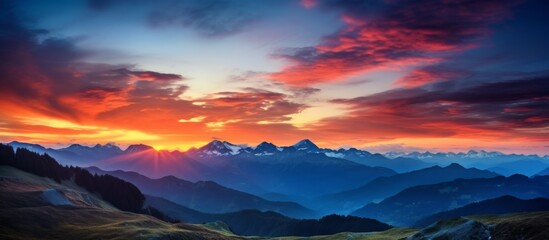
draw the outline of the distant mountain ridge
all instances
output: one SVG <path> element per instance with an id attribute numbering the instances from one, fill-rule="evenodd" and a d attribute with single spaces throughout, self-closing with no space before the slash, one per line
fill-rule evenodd
<path id="1" fill-rule="evenodd" d="M 151 179 L 136 172 L 116 171 L 104 171 L 95 167 L 89 167 L 88 171 L 102 175 L 106 174 L 114 176 L 129 182 L 137 186 L 140 190 L 149 195 L 161 197 L 167 199 L 183 206 L 207 213 L 222 213 L 239 211 L 247 209 L 256 209 L 262 211 L 274 211 L 295 218 L 312 218 L 317 216 L 313 211 L 293 202 L 279 202 L 269 201 L 253 195 L 224 187 L 212 181 L 201 181 L 193 183 L 173 176 L 168 176 L 156 179 Z"/>
<path id="2" fill-rule="evenodd" d="M 222 156 L 239 154 L 240 150 L 244 149 L 240 146 L 235 145 L 226 141 L 223 141 L 215 140 L 197 149 L 197 153 L 202 157 L 209 155 Z"/>
<path id="3" fill-rule="evenodd" d="M 525 176 L 516 174 L 509 177 L 498 176 L 493 178 L 461 179 L 435 184 L 410 187 L 392 196 L 385 199 L 379 203 L 371 203 L 351 213 L 353 215 L 378 219 L 396 225 L 411 225 L 420 219 L 438 212 L 450 210 L 459 207 L 475 202 L 507 195 L 511 195 L 519 198 L 528 199 L 540 197 L 549 197 L 549 176 L 529 178 Z"/>
<path id="4" fill-rule="evenodd" d="M 389 158 L 406 157 L 408 158 L 432 160 L 436 159 L 451 158 L 489 158 L 506 156 L 509 157 L 517 157 L 540 158 L 549 158 L 549 155 L 540 156 L 533 154 L 528 155 L 520 154 L 506 154 L 499 152 L 495 151 L 475 150 L 470 150 L 467 152 L 439 152 L 433 153 L 428 151 L 424 152 L 389 152 L 382 154 Z"/>
<path id="5" fill-rule="evenodd" d="M 88 153 L 98 150 L 93 147 L 77 147 L 58 149 L 39 149 L 39 152 L 45 152 L 61 160 L 62 163 L 87 167 L 94 166 L 107 170 L 116 170 L 121 169 L 138 172 L 149 177 L 155 178 L 172 175 L 193 181 L 208 180 L 214 181 L 231 188 L 252 193 L 257 195 L 270 192 L 288 195 L 298 195 L 309 196 L 313 194 L 321 195 L 339 190 L 353 189 L 377 177 L 392 175 L 396 172 L 388 168 L 370 166 L 339 158 L 332 157 L 324 152 L 333 150 L 319 149 L 311 140 L 302 140 L 294 146 L 279 147 L 268 143 L 262 143 L 255 147 L 237 145 L 224 141 L 215 140 L 202 147 L 191 149 L 185 152 L 175 151 L 157 151 L 147 145 L 131 145 L 126 150 L 114 152 L 109 156 Z M 307 175 L 301 174 L 308 171 Z"/>
<path id="6" fill-rule="evenodd" d="M 349 210 L 354 210 L 371 201 L 380 201 L 405 189 L 413 186 L 439 183 L 453 180 L 459 178 L 467 179 L 478 178 L 489 178 L 498 176 L 498 174 L 489 171 L 472 168 L 465 168 L 455 162 L 445 167 L 434 166 L 418 170 L 375 179 L 365 185 L 355 189 L 334 194 L 327 195 L 322 197 L 323 203 L 328 202 L 335 206 Z"/>
<path id="7" fill-rule="evenodd" d="M 0 221 L 2 225 L 0 232 L 0 239 L 194 239 L 237 239 L 211 230 L 203 225 L 179 223 L 175 225 L 162 221 L 152 216 L 147 215 L 122 211 L 114 207 L 97 193 L 93 193 L 76 185 L 71 181 L 56 182 L 48 177 L 43 177 L 6 165 L 0 164 L 0 174 L 2 178 L 0 190 Z"/>
<path id="8" fill-rule="evenodd" d="M 549 175 L 549 167 L 535 174 L 536 175 L 540 176 Z"/>
<path id="9" fill-rule="evenodd" d="M 324 148 L 320 148 L 309 139 L 304 139 L 293 145 L 280 147 L 265 141 L 254 147 L 236 145 L 226 141 L 214 140 L 207 144 L 199 148 L 192 148 L 186 151 L 192 153 L 201 152 L 205 153 L 209 151 L 210 155 L 224 155 L 228 153 L 235 155 L 241 152 L 251 152 L 260 153 L 262 149 L 273 153 L 275 149 L 279 151 L 292 150 L 328 153 L 337 157 L 337 153 L 357 153 L 356 155 L 363 157 L 374 155 L 378 155 L 385 158 L 392 159 L 403 158 L 424 160 L 429 162 L 434 161 L 445 160 L 449 161 L 457 159 L 476 159 L 499 158 L 504 158 L 508 161 L 517 158 L 535 160 L 549 160 L 549 155 L 540 156 L 533 154 L 528 155 L 522 154 L 505 154 L 497 151 L 471 150 L 466 152 L 389 152 L 381 154 L 377 153 L 371 153 L 365 150 L 361 150 L 354 148 L 350 148 L 346 149 L 342 148 L 336 149 Z M 103 145 L 99 144 L 92 146 L 86 146 L 79 144 L 72 144 L 64 148 L 55 149 L 51 148 L 46 148 L 38 144 L 27 143 L 23 142 L 13 141 L 5 144 L 13 146 L 25 148 L 40 153 L 51 151 L 63 151 L 76 153 L 83 152 L 89 152 L 109 150 L 113 154 L 119 154 L 123 152 L 133 152 L 153 149 L 152 147 L 142 144 L 136 144 L 128 146 L 124 151 L 114 143 L 108 143 Z"/>
<path id="10" fill-rule="evenodd" d="M 456 159 L 480 159 L 503 158 L 506 162 L 519 159 L 540 160 L 545 160 L 549 161 L 549 155 L 540 156 L 533 154 L 528 155 L 520 154 L 506 154 L 495 151 L 473 150 L 466 152 L 389 152 L 382 154 L 369 152 L 364 150 L 360 150 L 352 147 L 347 149 L 342 148 L 336 149 L 324 148 L 320 148 L 309 139 L 304 139 L 291 146 L 277 146 L 268 142 L 262 142 L 255 147 L 251 147 L 240 145 L 236 145 L 226 141 L 214 140 L 202 147 L 189 149 L 186 153 L 210 153 L 206 155 L 225 155 L 229 154 L 234 155 L 245 152 L 252 152 L 257 153 L 268 152 L 272 153 L 276 150 L 279 152 L 296 150 L 301 151 L 327 153 L 333 157 L 342 158 L 345 153 L 362 157 L 375 156 L 387 159 L 393 159 L 403 158 L 420 160 L 428 162 L 437 161 L 444 161 L 457 162 Z M 16 147 L 22 147 L 40 153 L 51 151 L 58 151 L 71 152 L 77 154 L 84 152 L 89 153 L 100 151 L 113 154 L 117 154 L 147 150 L 153 148 L 143 144 L 138 144 L 130 145 L 124 150 L 112 143 L 108 143 L 103 145 L 99 144 L 92 146 L 86 146 L 78 144 L 73 144 L 64 148 L 55 149 L 51 148 L 46 148 L 38 144 L 28 143 L 13 141 L 6 144 Z M 172 151 L 176 153 L 181 151 Z"/>
<path id="11" fill-rule="evenodd" d="M 157 209 L 169 217 L 190 223 L 201 223 L 206 222 L 221 221 L 227 224 L 233 232 L 240 235 L 253 236 L 268 236 L 272 237 L 281 236 L 302 236 L 325 235 L 341 232 L 361 232 L 382 231 L 391 228 L 391 226 L 373 219 L 360 218 L 351 216 L 347 216 L 329 215 L 317 220 L 315 219 L 296 219 L 287 217 L 271 211 L 245 210 L 235 212 L 220 214 L 208 214 L 196 211 L 159 197 L 146 196 L 146 205 Z"/>
<path id="12" fill-rule="evenodd" d="M 319 151 L 320 149 L 318 146 L 308 139 L 304 139 L 293 145 L 294 148 L 300 151 L 304 151 L 303 150 L 311 152 Z"/>
<path id="13" fill-rule="evenodd" d="M 549 168 L 549 155 L 540 156 L 532 154 L 528 155 L 520 154 L 505 154 L 500 152 L 492 151 L 491 152 L 482 150 L 479 151 L 471 150 L 467 152 L 460 152 L 456 153 L 452 152 L 441 152 L 437 153 L 425 152 L 412 152 L 408 153 L 396 152 L 389 152 L 384 154 L 384 156 L 391 159 L 400 158 L 406 158 L 419 160 L 424 162 L 441 164 L 458 163 L 467 167 L 474 167 L 494 171 L 502 175 L 509 176 L 514 174 L 533 175 L 545 168 Z"/>
<path id="14" fill-rule="evenodd" d="M 501 197 L 480 201 L 447 211 L 440 212 L 420 220 L 414 225 L 417 226 L 424 227 L 441 220 L 454 218 L 464 216 L 494 214 L 506 214 L 511 213 L 526 212 L 549 211 L 549 198 L 520 199 L 510 195 L 506 195 Z"/>
<path id="15" fill-rule="evenodd" d="M 56 149 L 47 148 L 37 145 L 15 142 L 9 143 L 17 147 L 28 147 L 40 153 L 46 153 L 58 159 L 60 163 L 85 167 L 96 166 L 106 170 L 116 170 L 121 169 L 138 172 L 152 178 L 172 175 L 193 181 L 210 180 L 234 189 L 258 195 L 272 193 L 298 197 L 309 196 L 313 197 L 355 189 L 378 177 L 417 170 L 438 165 L 444 165 L 454 162 L 464 166 L 490 170 L 508 176 L 517 173 L 532 175 L 537 173 L 549 166 L 549 158 L 532 155 L 503 154 L 498 152 L 472 151 L 465 153 L 412 153 L 406 154 L 388 153 L 384 155 L 353 148 L 339 149 L 320 148 L 310 140 L 304 139 L 291 146 L 277 146 L 271 143 L 263 142 L 254 147 L 234 144 L 224 141 L 214 140 L 204 146 L 186 151 L 158 151 L 149 146 L 141 144 L 132 145 L 123 150 L 112 144 L 89 146 L 73 145 L 66 148 Z M 520 164 L 531 160 L 533 164 Z M 301 174 L 307 170 L 307 175 Z"/>

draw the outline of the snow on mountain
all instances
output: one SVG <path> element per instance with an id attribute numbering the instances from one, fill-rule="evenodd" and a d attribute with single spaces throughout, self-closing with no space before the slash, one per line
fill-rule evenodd
<path id="1" fill-rule="evenodd" d="M 197 150 L 197 153 L 201 156 L 219 156 L 236 155 L 240 153 L 240 151 L 244 148 L 241 146 L 235 145 L 226 141 L 213 140 L 213 141 L 202 147 Z"/>
<path id="2" fill-rule="evenodd" d="M 154 150 L 154 148 L 150 146 L 142 144 L 133 144 L 135 145 L 131 145 L 123 152 L 126 153 L 134 153 L 138 152 Z"/>
<path id="3" fill-rule="evenodd" d="M 343 159 L 345 156 L 346 155 L 342 153 L 332 152 L 325 152 L 324 154 L 329 157 L 338 158 L 339 158 Z"/>
<path id="4" fill-rule="evenodd" d="M 343 153 L 346 156 L 350 155 L 354 155 L 360 157 L 365 157 L 372 156 L 373 154 L 369 152 L 364 150 L 360 150 L 355 148 L 351 148 L 347 149 L 340 148 L 337 152 L 339 153 Z"/>
<path id="5" fill-rule="evenodd" d="M 471 150 L 466 153 L 462 152 L 455 153 L 453 152 L 440 153 L 422 152 L 412 152 L 408 153 L 400 152 L 388 152 L 382 155 L 388 158 L 392 159 L 400 157 L 412 158 L 417 159 L 423 159 L 446 158 L 491 158 L 495 157 L 504 156 L 505 154 L 498 152 L 489 152 L 482 150 L 479 151 Z"/>
<path id="6" fill-rule="evenodd" d="M 227 142 L 223 142 L 223 144 L 226 148 L 230 150 L 230 154 L 233 155 L 235 155 L 239 153 L 239 152 L 242 148 L 242 147 L 235 145 L 233 145 Z"/>
<path id="7" fill-rule="evenodd" d="M 308 139 L 304 139 L 293 145 L 294 148 L 301 151 L 305 150 L 307 151 L 311 151 L 315 152 L 319 150 L 319 147 L 314 144 L 313 142 Z"/>
<path id="8" fill-rule="evenodd" d="M 93 154 L 114 155 L 119 154 L 123 152 L 119 147 L 114 144 L 110 143 L 104 145 L 98 144 L 92 147 L 85 146 L 78 144 L 73 144 L 66 148 L 64 148 L 60 149 L 60 150 L 72 152 L 80 155 L 84 154 L 85 155 Z"/>
<path id="9" fill-rule="evenodd" d="M 267 142 L 262 142 L 253 149 L 252 153 L 257 156 L 263 156 L 274 155 L 275 153 L 283 151 L 283 148 L 278 147 L 275 145 L 271 143 Z"/>
<path id="10" fill-rule="evenodd" d="M 483 150 L 479 151 L 469 150 L 465 156 L 471 158 L 480 158 L 497 157 L 503 155 L 503 153 L 499 152 L 487 152 Z"/>
<path id="11" fill-rule="evenodd" d="M 387 152 L 382 155 L 390 159 L 394 159 L 400 157 L 405 157 L 406 155 L 406 153 L 400 152 Z"/>

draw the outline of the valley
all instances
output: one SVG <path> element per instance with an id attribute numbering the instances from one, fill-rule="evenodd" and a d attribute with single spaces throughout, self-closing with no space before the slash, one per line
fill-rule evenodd
<path id="1" fill-rule="evenodd" d="M 529 216 L 527 212 L 538 212 L 536 218 L 545 216 L 544 211 L 549 211 L 549 176 L 538 175 L 530 177 L 517 174 L 506 177 L 491 171 L 464 167 L 456 163 L 443 167 L 437 165 L 402 173 L 379 167 L 379 171 L 389 175 L 366 180 L 366 184 L 355 189 L 309 198 L 286 195 L 287 201 L 270 200 L 253 194 L 225 187 L 211 180 L 193 182 L 173 176 L 151 178 L 136 172 L 119 170 L 107 171 L 94 166 L 85 168 L 94 176 L 113 176 L 136 186 L 144 195 L 142 210 L 134 213 L 119 210 L 97 193 L 90 192 L 72 178 L 64 178 L 65 171 L 75 171 L 48 160 L 56 173 L 49 178 L 40 177 L 9 166 L 4 166 L 0 169 L 2 191 L 3 221 L 13 223 L 4 226 L 2 231 L 5 236 L 26 233 L 29 237 L 43 235 L 47 238 L 60 235 L 81 238 L 119 238 L 108 233 L 116 232 L 122 238 L 164 239 L 179 238 L 206 239 L 237 238 L 260 239 L 271 237 L 290 239 L 307 236 L 317 239 L 388 239 L 403 238 L 416 239 L 433 227 L 459 229 L 460 234 L 479 234 L 471 230 L 480 227 L 490 234 L 504 234 L 498 224 L 509 224 L 508 216 Z M 325 154 L 334 150 L 317 148 L 311 141 L 305 141 L 308 147 L 304 147 L 301 141 L 297 146 L 281 147 L 271 146 L 261 150 L 262 144 L 255 148 L 237 148 L 225 143 L 214 142 L 200 149 L 174 153 L 200 160 L 203 166 L 217 166 L 232 161 L 256 162 L 284 166 L 303 157 L 310 158 L 306 163 L 322 166 L 327 164 L 345 169 L 347 164 L 360 164 L 342 159 L 345 155 L 332 158 Z M 11 148 L 11 144 L 2 146 L 3 163 L 31 170 L 25 159 L 47 160 L 48 156 Z M 108 160 L 117 159 L 124 151 L 114 151 L 115 157 L 97 153 L 89 156 L 101 156 L 86 162 L 105 164 Z M 99 147 L 89 148 L 81 145 L 78 149 L 86 154 L 103 150 Z M 475 228 L 464 227 L 474 223 L 461 220 L 457 222 L 444 222 L 461 217 L 475 220 Z M 58 150 L 49 150 L 33 145 L 33 149 L 43 150 L 43 154 L 60 154 Z M 156 151 L 146 147 L 131 148 L 132 154 L 144 151 Z M 269 152 L 275 156 L 292 160 L 275 160 L 264 156 Z M 488 222 L 487 217 L 476 217 L 485 214 L 496 214 Z M 36 227 L 31 226 L 43 220 L 49 224 Z M 363 161 L 367 162 L 371 154 L 364 153 Z M 260 184 L 261 188 L 275 190 L 267 185 Z M 31 145 L 18 143 L 12 145 L 20 147 Z M 346 178 L 331 174 L 331 178 Z M 350 215 L 330 215 L 337 212 Z M 74 150 L 73 155 L 85 154 Z M 210 153 L 206 157 L 200 154 Z"/>

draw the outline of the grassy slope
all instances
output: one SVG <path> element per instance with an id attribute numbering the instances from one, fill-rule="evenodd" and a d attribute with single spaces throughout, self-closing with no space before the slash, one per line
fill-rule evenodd
<path id="1" fill-rule="evenodd" d="M 495 215 L 483 215 L 473 216 L 467 217 L 480 222 L 484 224 L 499 224 L 508 222 L 525 221 L 531 219 L 549 219 L 549 211 L 543 211 L 541 212 L 518 213 L 507 214 Z M 549 225 L 549 220 L 548 223 Z"/>
<path id="2" fill-rule="evenodd" d="M 519 213 L 514 214 L 496 215 L 486 215 L 469 217 L 484 224 L 495 224 L 494 229 L 491 231 L 494 239 L 537 239 L 544 240 L 549 239 L 549 211 L 543 212 Z"/>
<path id="3" fill-rule="evenodd" d="M 41 201 L 39 196 L 41 192 L 47 189 L 56 189 L 64 193 L 76 206 L 89 207 L 94 207 L 111 210 L 117 210 L 109 203 L 104 201 L 96 194 L 91 194 L 81 187 L 70 181 L 63 181 L 62 183 L 58 183 L 49 178 L 41 177 L 20 170 L 12 167 L 4 166 L 0 166 L 0 176 L 4 178 L 0 183 L 0 190 L 3 192 L 10 192 L 13 194 L 4 194 L 0 199 L 2 208 L 11 207 L 41 206 L 47 203 Z"/>
<path id="4" fill-rule="evenodd" d="M 532 212 L 530 213 L 521 213 L 497 215 L 487 215 L 471 216 L 466 218 L 475 220 L 487 225 L 494 225 L 494 229 L 490 231 L 496 239 L 549 239 L 549 231 L 545 231 L 549 228 L 549 212 Z M 281 237 L 272 239 L 287 240 L 310 239 L 315 240 L 343 240 L 347 239 L 360 240 L 380 240 L 401 239 L 412 235 L 419 231 L 418 229 L 404 228 L 394 228 L 383 232 L 363 233 L 341 233 L 325 236 L 316 236 L 308 238 L 300 237 Z M 265 238 L 252 238 L 249 239 L 267 239 Z M 453 221 L 447 221 L 449 225 Z"/>
<path id="5" fill-rule="evenodd" d="M 236 238 L 227 233 L 223 234 L 219 232 L 200 225 L 182 224 L 173 224 L 167 223 L 150 216 L 120 211 L 103 201 L 99 197 L 89 193 L 69 181 L 59 184 L 49 179 L 36 176 L 10 167 L 0 166 L 0 233 L 0 239 L 232 239 Z M 52 206 L 41 197 L 41 192 L 47 189 L 55 189 L 61 192 L 73 202 L 75 206 Z"/>
<path id="6" fill-rule="evenodd" d="M 168 239 L 172 238 L 185 239 L 216 239 L 229 238 L 200 226 L 185 224 L 170 224 L 149 216 L 113 210 L 105 210 L 94 208 L 62 207 L 45 206 L 41 207 L 0 209 L 0 222 L 4 223 L 0 228 L 0 238 L 31 239 L 35 238 L 46 239 Z"/>
<path id="7" fill-rule="evenodd" d="M 414 234 L 419 230 L 408 228 L 393 228 L 388 230 L 380 232 L 358 233 L 343 232 L 331 235 L 320 236 L 304 237 L 291 237 L 293 236 L 285 237 L 266 238 L 256 237 L 248 237 L 248 239 L 256 240 L 263 239 L 289 240 L 300 240 L 304 239 L 311 240 L 345 240 L 349 239 L 358 240 L 385 240 L 400 239 Z"/>
<path id="8" fill-rule="evenodd" d="M 203 225 L 183 224 L 172 224 L 164 222 L 150 216 L 119 211 L 96 196 L 88 193 L 69 181 L 59 184 L 49 179 L 35 176 L 10 167 L 0 166 L 0 239 L 153 239 L 230 239 L 241 238 L 232 234 L 224 223 L 211 223 Z M 523 237 L 529 239 L 549 239 L 549 232 L 544 230 L 549 228 L 549 212 L 536 212 L 532 213 L 523 213 L 499 215 L 487 215 L 467 217 L 488 225 L 495 224 L 493 233 L 497 239 L 514 239 L 518 237 Z M 310 239 L 322 240 L 353 239 L 378 240 L 383 239 L 399 239 L 412 235 L 418 231 L 417 229 L 401 228 L 394 228 L 383 232 L 363 233 L 340 233 L 326 236 L 302 237 L 288 237 L 272 238 L 281 240 Z M 50 206 L 40 198 L 40 192 L 48 188 L 58 189 L 70 198 L 77 205 L 73 206 Z M 247 239 L 269 239 L 258 237 L 250 237 Z"/>

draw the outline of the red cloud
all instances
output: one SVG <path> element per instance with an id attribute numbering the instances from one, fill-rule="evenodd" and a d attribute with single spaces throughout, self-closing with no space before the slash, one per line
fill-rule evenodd
<path id="1" fill-rule="evenodd" d="M 439 81 L 441 81 L 458 78 L 459 77 L 463 77 L 469 74 L 467 71 L 461 70 L 451 70 L 443 68 L 430 67 L 418 68 L 413 70 L 403 77 L 394 82 L 398 85 L 409 87 L 415 87 L 420 86 L 424 84 Z"/>
<path id="2" fill-rule="evenodd" d="M 317 4 L 316 0 L 301 0 L 301 4 L 306 8 L 311 8 L 317 5 Z"/>
<path id="3" fill-rule="evenodd" d="M 496 139 L 507 138 L 540 139 L 549 140 L 549 136 L 542 130 L 549 125 L 548 111 L 547 107 L 549 83 L 547 75 L 534 78 L 527 78 L 508 81 L 462 86 L 455 84 L 450 86 L 448 82 L 435 84 L 424 88 L 423 87 L 398 89 L 359 98 L 332 100 L 349 108 L 350 114 L 338 118 L 326 119 L 314 129 L 321 132 L 344 132 L 358 136 L 375 138 L 381 136 L 389 138 L 446 137 L 472 137 L 476 139 Z"/>
<path id="4" fill-rule="evenodd" d="M 372 12 L 371 7 L 353 2 L 341 3 L 336 7 L 343 8 L 342 19 L 347 25 L 335 34 L 326 37 L 319 45 L 312 47 L 289 49 L 274 55 L 288 61 L 289 65 L 281 71 L 270 75 L 271 79 L 294 85 L 308 85 L 318 83 L 343 80 L 350 76 L 378 68 L 413 65 L 429 62 L 442 60 L 444 54 L 467 49 L 474 46 L 474 40 L 488 33 L 487 25 L 504 17 L 510 1 L 467 1 L 463 0 L 447 1 L 441 1 L 421 0 L 423 1 L 389 2 L 377 12 Z M 419 84 L 429 80 L 425 77 L 420 81 L 412 77 L 413 84 Z M 400 83 L 405 85 L 409 85 L 404 78 Z"/>
<path id="5" fill-rule="evenodd" d="M 232 92 L 220 92 L 201 99 L 191 100 L 179 98 L 189 88 L 180 82 L 185 79 L 181 75 L 136 69 L 127 65 L 91 64 L 83 60 L 92 53 L 79 48 L 69 39 L 46 39 L 40 42 L 38 33 L 25 27 L 16 17 L 9 15 L 5 18 L 0 19 L 0 27 L 10 29 L 0 36 L 1 57 L 0 70 L 4 77 L 0 78 L 1 109 L 0 133 L 12 136 L 18 135 L 25 138 L 50 138 L 56 134 L 66 137 L 58 141 L 66 141 L 72 136 L 78 138 L 84 135 L 98 138 L 97 141 L 104 141 L 103 137 L 123 137 L 117 141 L 141 141 L 131 136 L 145 136 L 173 147 L 174 143 L 203 141 L 210 139 L 213 130 L 223 129 L 223 133 L 215 132 L 218 136 L 229 137 L 237 134 L 244 137 L 273 129 L 292 129 L 290 124 L 263 125 L 258 131 L 258 122 L 263 121 L 274 123 L 290 120 L 288 115 L 297 113 L 308 106 L 293 102 L 288 95 L 270 91 L 250 88 Z M 305 88 L 297 90 L 295 94 L 307 94 L 314 90 Z M 41 119 L 41 123 L 34 123 L 20 119 Z M 195 119 L 195 121 L 178 121 L 182 119 Z M 192 104 L 195 102 L 203 102 L 204 104 Z M 48 141 L 43 139 L 37 141 Z"/>

